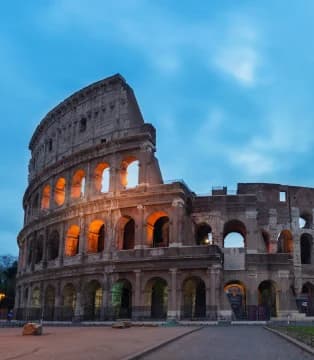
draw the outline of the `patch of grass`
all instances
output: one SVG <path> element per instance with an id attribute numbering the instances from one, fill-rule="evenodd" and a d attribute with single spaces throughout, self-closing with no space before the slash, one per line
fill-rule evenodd
<path id="1" fill-rule="evenodd" d="M 314 347 L 314 326 L 302 326 L 294 325 L 292 326 L 280 326 L 272 327 L 276 330 L 286 334 L 313 347 Z"/>

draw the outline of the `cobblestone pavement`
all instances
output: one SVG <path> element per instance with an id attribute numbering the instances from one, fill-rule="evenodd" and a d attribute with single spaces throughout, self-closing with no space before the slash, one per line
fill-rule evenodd
<path id="1" fill-rule="evenodd" d="M 42 336 L 22 336 L 22 328 L 0 328 L 0 360 L 105 360 L 117 360 L 136 353 L 178 335 L 182 334 L 191 330 L 191 328 L 183 327 L 161 328 L 163 327 L 137 327 L 125 329 L 113 329 L 109 327 L 45 327 L 44 325 L 44 332 Z"/>
<path id="2" fill-rule="evenodd" d="M 231 326 L 229 327 L 207 327 L 201 330 L 186 336 L 144 357 L 145 360 L 168 360 L 183 359 L 195 360 L 199 359 L 222 360 L 303 360 L 314 359 L 313 356 L 285 340 L 261 327 L 253 326 Z"/>

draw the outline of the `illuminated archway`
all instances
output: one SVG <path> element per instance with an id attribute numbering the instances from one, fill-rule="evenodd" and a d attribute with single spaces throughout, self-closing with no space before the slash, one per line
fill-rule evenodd
<path id="1" fill-rule="evenodd" d="M 72 178 L 71 191 L 71 198 L 76 199 L 83 197 L 85 193 L 85 171 L 81 169 L 78 169 L 74 174 Z"/>
<path id="2" fill-rule="evenodd" d="M 226 294 L 235 318 L 239 320 L 243 319 L 245 313 L 246 303 L 246 289 L 243 283 L 239 281 L 229 281 L 224 287 L 224 293 Z"/>
<path id="3" fill-rule="evenodd" d="M 189 318 L 191 319 L 196 318 L 200 318 L 205 317 L 206 313 L 206 298 L 205 283 L 201 278 L 197 277 L 190 277 L 185 280 L 183 284 L 182 292 L 183 298 L 183 309 L 182 313 L 184 318 Z"/>
<path id="4" fill-rule="evenodd" d="M 168 287 L 167 283 L 163 278 L 157 277 L 158 278 L 153 278 L 148 281 L 145 287 L 145 304 L 150 310 L 150 314 L 151 318 L 162 319 L 167 317 L 168 299 Z"/>
<path id="5" fill-rule="evenodd" d="M 170 223 L 168 215 L 163 211 L 159 211 L 150 215 L 147 220 L 147 244 L 151 247 L 169 247 L 169 225 Z"/>
<path id="6" fill-rule="evenodd" d="M 125 279 L 121 279 L 114 283 L 111 290 L 112 296 L 112 303 L 114 310 L 116 318 L 131 318 L 132 314 L 132 286 L 129 281 Z"/>
<path id="7" fill-rule="evenodd" d="M 89 227 L 88 236 L 88 242 L 87 251 L 91 253 L 95 253 L 104 251 L 105 231 L 104 222 L 101 220 L 95 220 L 93 221 L 92 221 Z"/>
<path id="8" fill-rule="evenodd" d="M 278 241 L 278 253 L 292 253 L 293 251 L 293 241 L 292 232 L 291 234 L 290 230 L 284 230 L 279 234 Z"/>
<path id="9" fill-rule="evenodd" d="M 63 205 L 65 201 L 65 196 L 66 180 L 62 177 L 58 179 L 55 185 L 54 197 L 55 203 L 59 206 Z"/>
<path id="10" fill-rule="evenodd" d="M 232 220 L 227 222 L 224 226 L 223 236 L 224 240 L 224 247 L 227 248 L 241 248 L 245 247 L 246 235 L 247 233 L 245 225 L 240 221 L 238 220 Z"/>
<path id="11" fill-rule="evenodd" d="M 109 191 L 110 171 L 109 165 L 106 163 L 99 163 L 96 167 L 94 173 L 94 188 L 96 193 L 104 193 Z"/>
<path id="12" fill-rule="evenodd" d="M 196 228 L 195 240 L 197 245 L 207 245 L 212 244 L 212 231 L 211 227 L 208 224 L 204 223 L 200 223 L 202 224 L 198 224 Z"/>
<path id="13" fill-rule="evenodd" d="M 74 256 L 78 254 L 79 246 L 79 241 L 80 229 L 78 225 L 71 225 L 67 232 L 65 243 L 65 255 L 68 256 Z"/>
<path id="14" fill-rule="evenodd" d="M 43 189 L 42 193 L 41 204 L 41 209 L 49 209 L 50 207 L 51 188 L 51 187 L 48 183 Z"/>
<path id="15" fill-rule="evenodd" d="M 128 216 L 123 216 L 119 221 L 117 225 L 117 248 L 120 250 L 129 250 L 134 248 L 135 242 L 135 222 L 132 218 Z"/>
<path id="16" fill-rule="evenodd" d="M 127 156 L 129 157 L 124 158 L 122 162 L 121 161 L 120 172 L 120 179 L 121 183 L 124 188 L 131 188 L 137 186 L 139 182 L 139 162 L 136 157 L 132 156 Z"/>

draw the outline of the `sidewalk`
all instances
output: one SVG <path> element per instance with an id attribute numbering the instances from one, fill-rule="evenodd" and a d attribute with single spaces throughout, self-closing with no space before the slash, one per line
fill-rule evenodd
<path id="1" fill-rule="evenodd" d="M 45 327 L 43 336 L 22 336 L 22 328 L 4 328 L 0 329 L 0 338 L 1 360 L 8 360 L 17 358 L 24 360 L 57 360 L 95 360 L 102 359 L 111 360 L 127 358 L 176 336 L 193 331 L 192 327 L 137 327 L 125 329 L 113 329 L 109 327 L 73 327 L 69 328 Z"/>

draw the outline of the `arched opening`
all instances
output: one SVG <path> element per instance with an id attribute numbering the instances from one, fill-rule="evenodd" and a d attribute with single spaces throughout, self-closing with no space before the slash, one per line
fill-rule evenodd
<path id="1" fill-rule="evenodd" d="M 168 297 L 168 287 L 167 283 L 164 279 L 157 277 L 159 278 L 154 278 L 148 281 L 145 288 L 145 304 L 150 310 L 150 317 L 154 319 L 163 319 L 167 317 Z"/>
<path id="2" fill-rule="evenodd" d="M 303 285 L 302 290 L 302 292 L 299 298 L 299 311 L 308 315 L 306 316 L 313 316 L 314 314 L 314 285 L 309 282 L 307 282 Z"/>
<path id="3" fill-rule="evenodd" d="M 132 314 L 132 286 L 129 281 L 124 279 L 125 280 L 118 280 L 112 287 L 112 304 L 114 312 L 116 318 L 131 318 Z"/>
<path id="4" fill-rule="evenodd" d="M 75 311 L 76 303 L 76 291 L 73 285 L 74 284 L 67 284 L 64 288 L 62 293 L 63 303 L 63 310 L 61 316 L 63 320 L 72 320 Z"/>
<path id="5" fill-rule="evenodd" d="M 288 230 L 284 230 L 279 234 L 278 241 L 278 253 L 292 253 L 293 251 L 293 238 L 291 232 Z"/>
<path id="6" fill-rule="evenodd" d="M 266 314 L 268 314 L 272 317 L 276 317 L 277 313 L 277 307 L 276 290 L 276 286 L 274 282 L 269 280 L 264 281 L 259 284 L 258 288 L 258 301 L 259 305 L 263 306 L 265 309 Z"/>
<path id="7" fill-rule="evenodd" d="M 50 207 L 50 202 L 51 190 L 51 186 L 48 184 L 44 186 L 42 193 L 41 205 L 41 209 L 49 209 Z"/>
<path id="8" fill-rule="evenodd" d="M 117 227 L 117 246 L 119 250 L 127 250 L 134 249 L 135 243 L 135 222 L 131 217 L 125 216 L 119 220 Z"/>
<path id="9" fill-rule="evenodd" d="M 44 304 L 44 320 L 49 321 L 50 321 L 54 320 L 54 316 L 55 296 L 55 288 L 53 287 L 54 286 L 48 285 L 45 291 Z"/>
<path id="10" fill-rule="evenodd" d="M 74 256 L 78 254 L 79 246 L 79 241 L 80 229 L 78 225 L 71 225 L 67 232 L 65 244 L 65 255 L 68 256 Z"/>
<path id="11" fill-rule="evenodd" d="M 246 290 L 244 284 L 243 284 L 239 281 L 232 281 L 227 283 L 224 287 L 224 291 L 227 297 L 231 307 L 231 309 L 235 318 L 235 319 L 240 320 L 244 318 L 246 313 Z"/>
<path id="12" fill-rule="evenodd" d="M 43 246 L 44 238 L 42 235 L 38 237 L 36 241 L 35 258 L 35 264 L 39 264 L 42 260 L 43 254 Z"/>
<path id="13" fill-rule="evenodd" d="M 224 247 L 227 248 L 243 248 L 245 247 L 246 235 L 247 233 L 245 225 L 240 221 L 238 220 L 231 220 L 224 225 L 223 237 L 224 239 Z"/>
<path id="14" fill-rule="evenodd" d="M 105 193 L 109 191 L 110 171 L 109 165 L 106 163 L 99 163 L 96 167 L 94 173 L 94 184 L 95 192 L 98 193 Z"/>
<path id="15" fill-rule="evenodd" d="M 312 216 L 310 212 L 302 212 L 299 218 L 299 227 L 302 229 L 307 229 L 311 228 L 312 222 Z"/>
<path id="16" fill-rule="evenodd" d="M 264 230 L 261 231 L 264 244 L 266 252 L 269 253 L 271 252 L 270 245 L 270 236 L 268 232 Z"/>
<path id="17" fill-rule="evenodd" d="M 83 197 L 85 193 L 85 171 L 81 169 L 75 172 L 72 179 L 71 190 L 71 198 L 76 199 Z"/>
<path id="18" fill-rule="evenodd" d="M 48 260 L 53 260 L 57 258 L 59 254 L 59 234 L 57 230 L 53 230 L 50 234 L 48 240 L 47 249 L 48 253 L 47 254 Z"/>
<path id="19" fill-rule="evenodd" d="M 41 302 L 40 289 L 37 287 L 32 290 L 31 305 L 31 307 L 36 308 L 40 307 L 41 306 Z"/>
<path id="20" fill-rule="evenodd" d="M 169 218 L 166 213 L 162 211 L 158 211 L 150 215 L 147 220 L 147 242 L 149 246 L 154 247 L 169 247 L 169 225 L 170 223 Z"/>
<path id="21" fill-rule="evenodd" d="M 120 172 L 120 177 L 121 183 L 124 188 L 130 188 L 135 187 L 138 185 L 139 181 L 139 161 L 133 156 L 129 156 L 124 159 L 121 163 Z"/>
<path id="22" fill-rule="evenodd" d="M 59 206 L 63 205 L 65 201 L 65 196 L 66 180 L 62 177 L 58 179 L 55 185 L 54 199 L 56 204 Z"/>
<path id="23" fill-rule="evenodd" d="M 104 222 L 101 220 L 95 220 L 90 224 L 89 228 L 88 237 L 88 247 L 87 251 L 90 253 L 96 253 L 104 251 L 105 231 Z"/>
<path id="24" fill-rule="evenodd" d="M 199 245 L 211 245 L 212 243 L 212 230 L 210 226 L 208 224 L 205 223 L 197 225 L 196 234 L 196 244 Z"/>
<path id="25" fill-rule="evenodd" d="M 184 282 L 182 291 L 183 295 L 183 309 L 182 313 L 184 318 L 192 319 L 205 317 L 206 313 L 206 297 L 205 284 L 203 280 L 198 277 L 193 277 L 185 280 Z"/>
<path id="26" fill-rule="evenodd" d="M 311 256 L 313 240 L 311 235 L 306 233 L 303 233 L 300 240 L 301 254 L 301 264 L 311 264 Z"/>
<path id="27" fill-rule="evenodd" d="M 28 238 L 27 245 L 28 243 L 27 256 L 27 264 L 30 265 L 32 263 L 34 247 L 34 242 L 33 238 Z"/>
<path id="28" fill-rule="evenodd" d="M 85 294 L 84 312 L 84 316 L 85 320 L 95 320 L 100 318 L 100 314 L 102 305 L 102 290 L 101 286 L 99 282 L 95 280 L 89 282 L 86 287 L 84 296 Z"/>
<path id="29" fill-rule="evenodd" d="M 40 195 L 36 194 L 32 203 L 32 214 L 33 216 L 37 216 L 38 215 L 39 203 L 39 196 Z"/>

